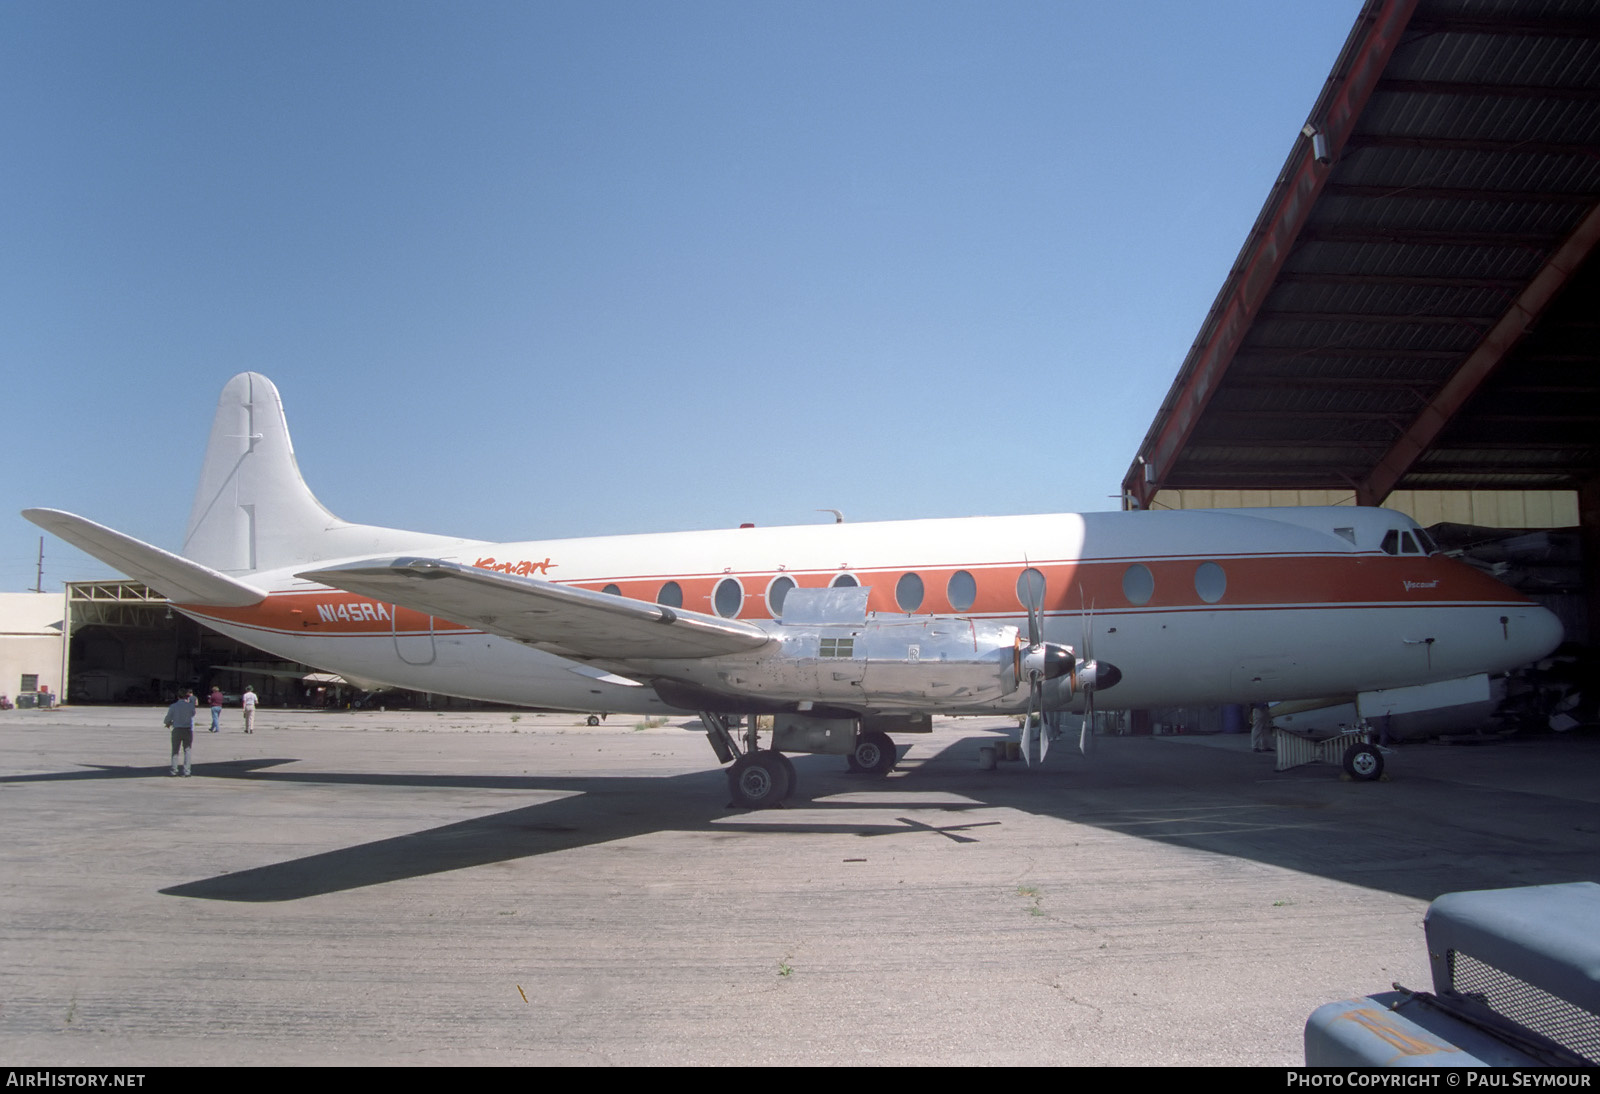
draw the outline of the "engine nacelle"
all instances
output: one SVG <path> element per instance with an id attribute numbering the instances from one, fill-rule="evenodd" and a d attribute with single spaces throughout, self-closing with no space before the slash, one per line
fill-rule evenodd
<path id="1" fill-rule="evenodd" d="M 1016 627 L 949 615 L 872 620 L 853 624 L 777 625 L 773 628 L 774 643 L 750 654 L 662 664 L 672 679 L 723 697 L 749 701 L 735 710 L 822 709 L 935 712 L 1027 707 L 1029 688 L 1022 662 L 1028 652 Z M 1045 683 L 1046 708 L 1063 708 L 1071 698 L 1073 655 L 1065 646 L 1047 646 L 1051 676 Z M 708 709 L 707 700 L 676 693 L 670 684 L 657 683 L 664 698 L 678 706 L 687 702 Z"/>
<path id="2" fill-rule="evenodd" d="M 1073 697 L 1078 662 L 1071 648 L 1047 643 L 1031 649 L 1017 626 L 959 616 L 874 616 L 866 610 L 869 588 L 790 589 L 782 620 L 762 625 L 773 639 L 760 649 L 734 655 L 632 664 L 627 670 L 650 679 L 663 700 L 677 707 L 732 713 L 809 713 L 819 717 L 848 717 L 860 712 L 907 713 L 1021 711 L 1028 708 L 1031 680 L 1036 673 L 1043 681 L 1044 709 L 1064 709 Z"/>

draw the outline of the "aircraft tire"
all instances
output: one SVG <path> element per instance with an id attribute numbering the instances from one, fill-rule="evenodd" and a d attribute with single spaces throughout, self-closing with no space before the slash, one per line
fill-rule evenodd
<path id="1" fill-rule="evenodd" d="M 794 793 L 798 784 L 798 775 L 793 763 L 785 753 L 773 751 L 768 754 L 775 758 L 783 767 L 788 779 L 788 787 L 783 796 L 783 800 L 788 800 Z"/>
<path id="2" fill-rule="evenodd" d="M 886 776 L 892 771 L 898 759 L 897 749 L 892 739 L 887 734 L 876 731 L 870 731 L 860 735 L 850 756 L 856 766 L 862 771 L 879 777 Z"/>
<path id="3" fill-rule="evenodd" d="M 728 771 L 728 780 L 734 804 L 742 808 L 757 809 L 778 807 L 789 794 L 793 784 L 783 756 L 768 751 L 748 753 L 737 759 Z"/>
<path id="4" fill-rule="evenodd" d="M 587 725 L 592 727 L 600 725 L 600 720 L 598 716 L 592 714 L 587 717 L 586 722 Z"/>
<path id="5" fill-rule="evenodd" d="M 1383 775 L 1384 761 L 1381 753 L 1374 745 L 1362 744 L 1353 744 L 1346 751 L 1343 758 L 1343 768 L 1352 779 L 1358 781 L 1375 781 Z"/>

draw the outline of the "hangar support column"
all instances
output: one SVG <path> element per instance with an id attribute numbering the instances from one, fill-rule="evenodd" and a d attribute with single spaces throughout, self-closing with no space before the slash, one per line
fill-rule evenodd
<path id="1" fill-rule="evenodd" d="M 1600 638 L 1600 478 L 1593 478 L 1580 483 L 1578 490 L 1581 570 L 1588 627 L 1588 646 L 1592 652 Z M 1600 695 L 1600 672 L 1596 672 L 1595 659 L 1591 656 L 1584 661 L 1582 685 L 1586 695 L 1592 697 Z"/>

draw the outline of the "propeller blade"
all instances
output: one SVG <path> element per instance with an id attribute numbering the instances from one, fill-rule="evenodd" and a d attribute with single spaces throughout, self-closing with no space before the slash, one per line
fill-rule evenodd
<path id="1" fill-rule="evenodd" d="M 1033 699 L 1031 704 L 1036 709 L 1037 729 L 1039 740 L 1039 757 L 1042 764 L 1048 752 L 1049 738 L 1049 733 L 1045 723 L 1045 716 L 1043 706 L 1043 692 L 1044 688 L 1042 675 L 1035 675 L 1033 682 Z"/>
<path id="2" fill-rule="evenodd" d="M 1083 690 L 1085 698 L 1085 711 L 1079 744 L 1080 754 L 1087 757 L 1096 750 L 1094 701 L 1095 691 L 1104 682 L 1109 686 L 1120 679 L 1120 673 L 1112 666 L 1106 666 L 1114 676 L 1108 682 L 1103 681 L 1101 668 L 1093 657 L 1092 645 L 1093 637 L 1092 606 L 1085 601 L 1083 591 L 1080 584 L 1080 596 L 1083 637 L 1082 657 L 1078 669 L 1078 681 Z"/>

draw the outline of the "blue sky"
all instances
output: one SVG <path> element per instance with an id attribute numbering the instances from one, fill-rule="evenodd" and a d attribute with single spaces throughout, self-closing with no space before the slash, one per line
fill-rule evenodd
<path id="1" fill-rule="evenodd" d="M 5 378 L 0 590 L 32 587 L 39 532 L 15 513 L 31 504 L 69 509 L 170 549 L 178 548 L 218 392 L 234 372 L 260 370 L 281 388 L 302 471 L 327 507 L 349 520 L 499 539 L 813 522 L 830 506 L 857 520 L 1115 508 L 1113 494 L 1353 25 L 1358 0 L 1085 3 L 142 3 L 10 0 L 0 17 L 0 374 Z M 47 536 L 45 588 L 111 571 Z"/>

